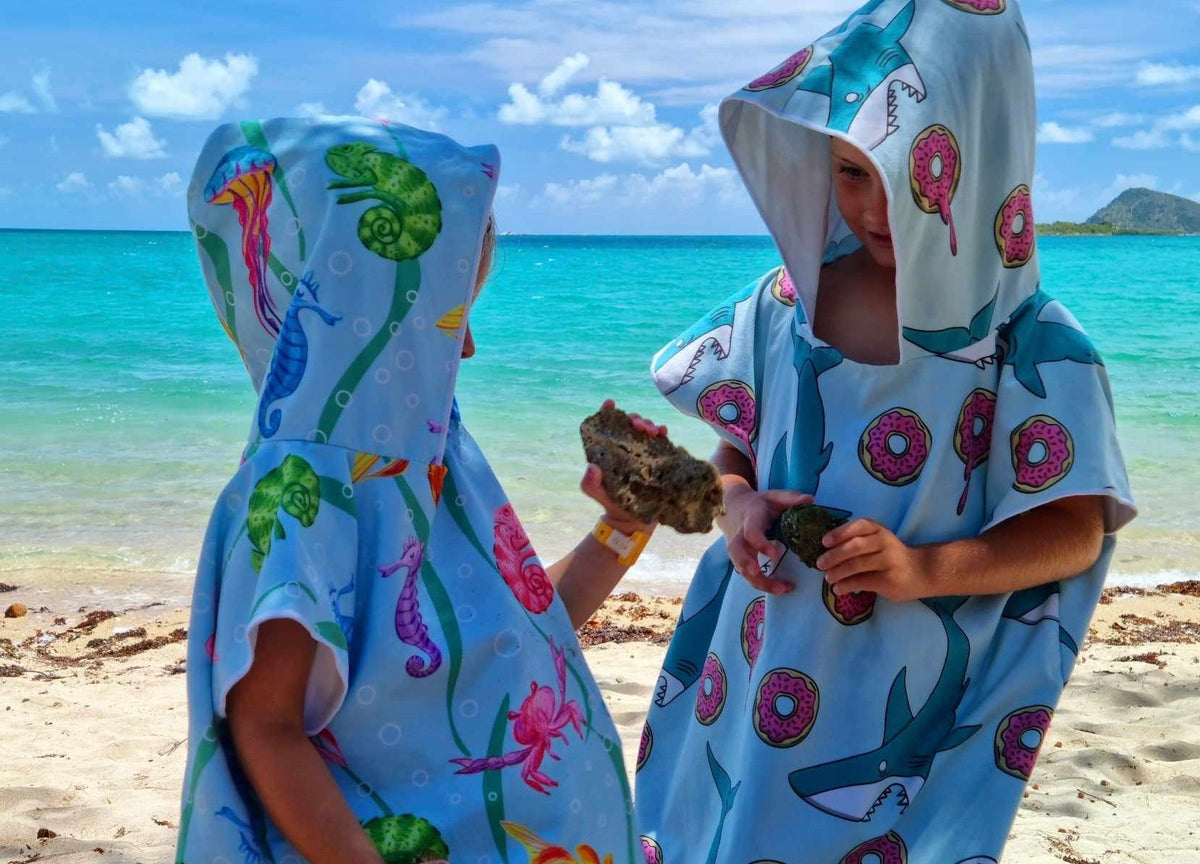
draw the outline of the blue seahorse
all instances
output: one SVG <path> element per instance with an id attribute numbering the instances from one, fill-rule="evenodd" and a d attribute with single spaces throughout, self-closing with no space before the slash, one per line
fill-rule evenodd
<path id="1" fill-rule="evenodd" d="M 224 806 L 216 812 L 215 816 L 229 821 L 237 827 L 240 840 L 238 850 L 244 854 L 245 864 L 257 864 L 262 860 L 263 854 L 256 841 L 250 835 L 255 831 L 249 823 L 242 819 L 228 806 Z"/>
<path id="2" fill-rule="evenodd" d="M 269 371 L 261 393 L 258 414 L 258 425 L 261 436 L 268 439 L 278 431 L 281 421 L 281 412 L 278 408 L 268 412 L 273 403 L 289 396 L 296 391 L 306 370 L 308 358 L 308 341 L 299 320 L 299 312 L 307 309 L 315 311 L 327 325 L 332 326 L 340 320 L 340 316 L 334 316 L 319 305 L 318 293 L 319 287 L 310 271 L 302 277 L 300 285 L 296 290 L 280 331 Z"/>

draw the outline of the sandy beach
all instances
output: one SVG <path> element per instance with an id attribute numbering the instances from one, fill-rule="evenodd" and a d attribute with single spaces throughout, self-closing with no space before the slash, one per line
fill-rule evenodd
<path id="1" fill-rule="evenodd" d="M 0 619 L 0 862 L 120 862 L 154 864 L 171 861 L 186 749 L 185 667 L 186 607 L 177 600 L 150 599 L 150 585 L 123 594 L 133 602 L 116 609 L 69 606 L 52 592 L 0 585 L 0 609 L 21 602 L 29 608 L 24 617 Z M 1200 582 L 1185 582 L 1155 590 L 1107 591 L 1060 707 L 1012 834 L 1004 860 L 1034 864 L 1200 863 L 1200 639 Z M 625 593 L 612 598 L 581 632 L 581 641 L 623 738 L 627 765 L 633 765 L 642 722 L 666 644 L 678 614 L 680 599 Z M 184 585 L 172 578 L 169 591 L 155 590 L 159 598 Z"/>

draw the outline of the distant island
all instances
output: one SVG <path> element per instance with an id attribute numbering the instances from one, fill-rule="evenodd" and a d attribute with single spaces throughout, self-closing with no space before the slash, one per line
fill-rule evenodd
<path id="1" fill-rule="evenodd" d="M 1083 223 L 1057 222 L 1037 225 L 1039 235 L 1052 236 L 1176 235 L 1187 234 L 1200 234 L 1200 203 L 1189 199 L 1144 188 L 1132 188 L 1124 191 L 1106 206 L 1099 210 Z"/>

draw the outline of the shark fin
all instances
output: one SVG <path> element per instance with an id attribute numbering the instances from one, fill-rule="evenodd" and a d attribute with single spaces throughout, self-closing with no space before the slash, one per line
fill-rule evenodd
<path id="1" fill-rule="evenodd" d="M 830 96 L 832 92 L 832 79 L 833 71 L 830 63 L 815 68 L 802 78 L 798 89 L 823 95 Z"/>
<path id="2" fill-rule="evenodd" d="M 967 596 L 948 596 L 929 599 L 924 599 L 920 601 L 936 613 L 943 613 L 952 617 L 970 598 Z"/>
<path id="3" fill-rule="evenodd" d="M 1060 624 L 1059 629 L 1059 640 L 1060 644 L 1067 648 L 1072 653 L 1078 656 L 1079 650 L 1077 644 L 1069 632 Z"/>
<path id="4" fill-rule="evenodd" d="M 787 489 L 786 439 L 786 434 L 781 437 L 773 455 L 768 482 L 770 489 Z"/>
<path id="5" fill-rule="evenodd" d="M 971 333 L 966 329 L 957 327 L 934 331 L 930 331 L 904 327 L 903 334 L 905 340 L 933 354 L 943 355 L 964 349 L 971 344 Z"/>
<path id="6" fill-rule="evenodd" d="M 711 745 L 706 743 L 707 756 L 711 773 L 724 809 L 732 805 L 733 798 L 740 787 L 740 781 L 736 786 L 732 785 L 730 777 L 717 760 L 712 750 Z"/>
<path id="7" fill-rule="evenodd" d="M 841 363 L 843 358 L 840 352 L 833 348 L 825 346 L 813 349 L 811 356 L 811 361 L 818 376 Z"/>
<path id="8" fill-rule="evenodd" d="M 960 746 L 973 736 L 981 728 L 981 725 L 973 725 L 969 726 L 963 726 L 955 728 L 938 746 L 938 752 L 945 752 Z"/>
<path id="9" fill-rule="evenodd" d="M 910 1 L 883 30 L 883 36 L 892 43 L 897 43 L 907 32 L 912 23 L 915 13 L 915 2 Z"/>
<path id="10" fill-rule="evenodd" d="M 992 316 L 998 297 L 999 287 L 990 302 L 975 315 L 969 325 L 969 332 L 972 342 L 979 342 L 990 332 Z"/>
<path id="11" fill-rule="evenodd" d="M 889 742 L 913 721 L 913 716 L 907 693 L 906 682 L 906 667 L 901 669 L 894 680 L 889 692 L 885 714 L 884 744 Z"/>

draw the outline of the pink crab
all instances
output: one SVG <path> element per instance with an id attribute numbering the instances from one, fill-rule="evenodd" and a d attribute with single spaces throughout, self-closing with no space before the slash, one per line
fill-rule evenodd
<path id="1" fill-rule="evenodd" d="M 552 750 L 555 738 L 568 742 L 563 730 L 570 724 L 582 740 L 583 714 L 577 702 L 566 698 L 566 679 L 567 669 L 564 652 L 551 641 L 550 646 L 557 675 L 558 693 L 548 686 L 531 683 L 530 692 L 516 712 L 509 711 L 506 717 L 513 722 L 512 733 L 517 743 L 525 746 L 510 753 L 479 759 L 458 758 L 451 761 L 461 767 L 455 774 L 472 774 L 522 764 L 521 776 L 525 783 L 538 792 L 549 795 L 548 788 L 560 785 L 540 770 L 542 761 L 547 755 L 556 761 L 561 758 Z"/>

